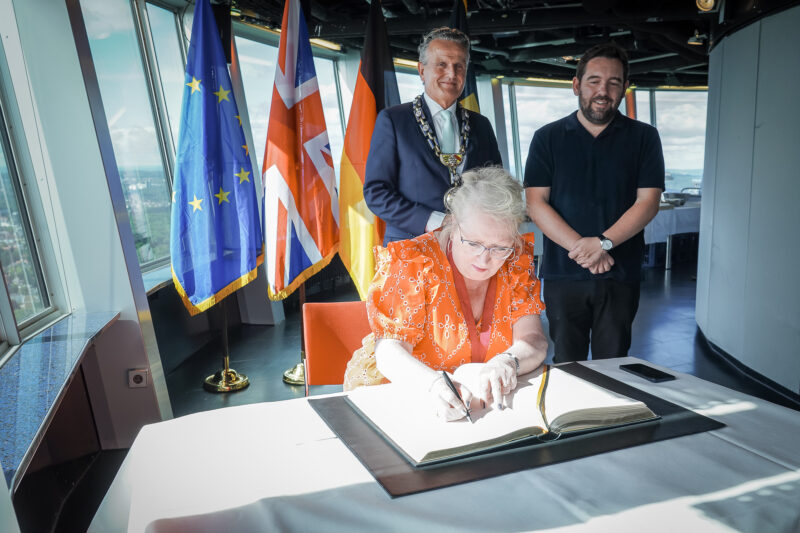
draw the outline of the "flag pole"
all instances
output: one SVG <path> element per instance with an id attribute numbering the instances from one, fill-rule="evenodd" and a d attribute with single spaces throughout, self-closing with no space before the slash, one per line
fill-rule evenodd
<path id="1" fill-rule="evenodd" d="M 223 368 L 215 373 L 207 377 L 204 381 L 204 387 L 207 391 L 214 392 L 228 392 L 237 391 L 246 388 L 249 384 L 249 379 L 246 375 L 239 373 L 235 370 L 230 368 L 229 363 L 228 322 L 228 317 L 225 308 L 227 300 L 223 300 L 218 307 L 220 310 L 222 317 L 221 335 L 223 358 Z"/>
<path id="2" fill-rule="evenodd" d="M 300 330 L 300 362 L 284 372 L 283 377 L 283 381 L 292 385 L 305 385 L 305 363 L 303 309 L 305 302 L 305 281 L 299 287 Z"/>
<path id="3" fill-rule="evenodd" d="M 209 0 L 196 0 L 184 80 L 182 109 L 173 187 L 170 233 L 170 256 L 175 288 L 192 317 L 220 303 L 223 368 L 204 380 L 204 389 L 215 392 L 228 392 L 243 389 L 249 385 L 249 379 L 229 367 L 228 318 L 225 308 L 225 298 L 256 278 L 258 266 L 263 262 L 263 238 L 254 183 L 250 177 L 253 171 L 249 150 L 234 96 L 225 54 L 228 42 L 222 43 Z"/>

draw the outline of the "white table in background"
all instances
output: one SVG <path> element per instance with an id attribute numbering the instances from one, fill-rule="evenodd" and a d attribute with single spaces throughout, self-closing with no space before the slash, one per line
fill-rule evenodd
<path id="1" fill-rule="evenodd" d="M 143 427 L 95 516 L 90 531 L 208 532 L 287 531 L 443 531 L 462 532 L 555 530 L 610 531 L 797 532 L 800 521 L 800 413 L 679 372 L 675 381 L 654 384 L 619 370 L 619 363 L 638 361 L 635 357 L 586 362 L 590 368 L 726 424 L 723 429 L 671 439 L 460 485 L 391 499 L 304 399 L 217 409 Z"/>
<path id="2" fill-rule="evenodd" d="M 661 208 L 654 219 L 645 227 L 644 233 L 645 243 L 649 245 L 662 242 L 666 243 L 665 269 L 671 269 L 672 237 L 677 234 L 688 233 L 699 233 L 700 221 L 700 201 L 688 201 L 683 206 L 675 207 Z"/>

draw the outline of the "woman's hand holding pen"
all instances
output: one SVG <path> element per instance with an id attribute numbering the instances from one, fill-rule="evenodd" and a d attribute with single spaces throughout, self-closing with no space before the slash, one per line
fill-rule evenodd
<path id="1" fill-rule="evenodd" d="M 469 405 L 472 399 L 473 395 L 470 390 L 456 381 L 454 385 L 458 387 L 462 398 L 460 399 L 448 385 L 442 373 L 436 372 L 437 375 L 431 383 L 428 389 L 429 397 L 432 403 L 437 416 L 449 422 L 462 419 L 466 416 L 464 405 Z"/>

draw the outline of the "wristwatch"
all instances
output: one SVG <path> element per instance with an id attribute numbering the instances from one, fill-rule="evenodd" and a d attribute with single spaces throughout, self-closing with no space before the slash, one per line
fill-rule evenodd
<path id="1" fill-rule="evenodd" d="M 520 363 L 518 358 L 514 355 L 509 352 L 501 352 L 503 353 L 497 355 L 506 355 L 512 358 L 516 368 L 516 373 L 519 374 L 520 367 Z"/>
<path id="2" fill-rule="evenodd" d="M 599 238 L 601 242 L 601 246 L 602 250 L 607 251 L 605 252 L 609 251 L 613 248 L 613 244 L 612 241 L 603 235 L 602 234 L 597 238 Z"/>

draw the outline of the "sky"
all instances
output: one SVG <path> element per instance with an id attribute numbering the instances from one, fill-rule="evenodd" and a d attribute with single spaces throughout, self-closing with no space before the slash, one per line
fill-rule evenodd
<path id="1" fill-rule="evenodd" d="M 150 104 L 142 65 L 135 36 L 130 6 L 125 0 L 80 0 L 91 48 L 118 166 L 122 167 L 162 165 L 155 130 L 153 115 Z"/>

